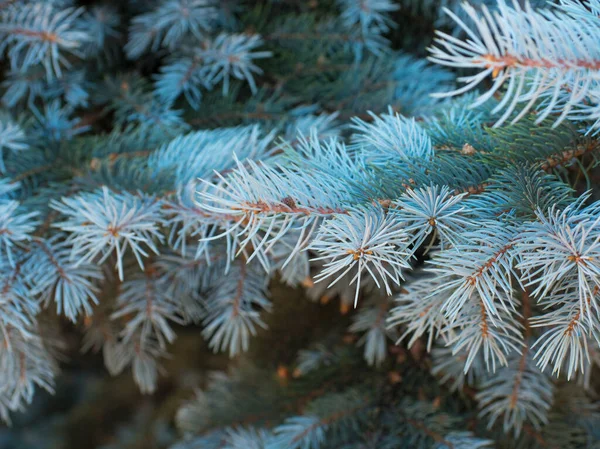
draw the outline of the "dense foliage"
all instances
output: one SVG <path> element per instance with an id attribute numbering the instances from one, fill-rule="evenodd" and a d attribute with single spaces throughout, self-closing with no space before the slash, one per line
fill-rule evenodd
<path id="1" fill-rule="evenodd" d="M 111 436 L 86 447 L 201 449 L 357 449 L 600 448 L 595 374 L 600 363 L 600 210 L 598 168 L 600 117 L 600 4 L 599 0 L 521 3 L 487 0 L 472 5 L 452 0 L 163 0 L 114 2 L 61 0 L 0 0 L 0 50 L 2 57 L 0 136 L 0 417 L 18 426 L 0 432 L 0 447 L 68 447 L 68 437 L 55 437 L 59 425 L 41 414 L 24 425 L 33 440 L 20 436 L 18 421 L 42 390 L 55 391 L 64 371 L 100 358 L 111 377 L 132 376 L 141 393 L 174 397 L 179 410 L 158 423 L 140 405 Z M 201 352 L 206 359 L 198 379 L 183 374 L 189 365 L 169 362 L 182 336 L 199 336 L 182 357 Z"/>

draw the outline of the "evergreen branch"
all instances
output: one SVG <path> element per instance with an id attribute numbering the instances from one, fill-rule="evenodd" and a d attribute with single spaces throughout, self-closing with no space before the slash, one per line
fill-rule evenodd
<path id="1" fill-rule="evenodd" d="M 558 167 L 565 166 L 574 159 L 596 151 L 600 148 L 600 141 L 594 139 L 587 142 L 589 143 L 579 145 L 574 149 L 564 151 L 554 156 L 548 157 L 546 162 L 543 162 L 541 166 L 542 170 L 546 171 L 550 171 Z"/>
<path id="2" fill-rule="evenodd" d="M 256 335 L 257 328 L 267 328 L 260 316 L 260 310 L 271 311 L 271 305 L 266 296 L 266 286 L 268 279 L 265 274 L 257 270 L 255 264 L 247 265 L 244 260 L 231 266 L 230 271 L 237 278 L 237 282 L 225 285 L 220 280 L 220 271 L 215 271 L 216 278 L 204 286 L 207 312 L 203 319 L 203 336 L 209 340 L 209 347 L 215 352 L 227 350 L 231 357 L 248 350 L 250 337 Z"/>
<path id="3" fill-rule="evenodd" d="M 539 123 L 551 114 L 557 114 L 556 124 L 568 117 L 578 120 L 594 120 L 598 103 L 595 92 L 595 83 L 579 81 L 593 76 L 600 68 L 600 56 L 597 51 L 596 43 L 600 34 L 600 22 L 594 14 L 575 17 L 556 8 L 538 12 L 527 6 L 524 10 L 516 3 L 511 7 L 500 0 L 495 16 L 491 14 L 484 4 L 479 15 L 472 6 L 465 4 L 463 8 L 474 24 L 473 29 L 469 27 L 452 12 L 445 10 L 467 34 L 470 41 L 464 42 L 443 32 L 438 32 L 437 46 L 431 48 L 431 60 L 446 66 L 471 68 L 479 70 L 478 74 L 466 76 L 459 79 L 466 85 L 454 91 L 440 95 L 455 95 L 472 89 L 490 75 L 494 80 L 491 89 L 478 97 L 474 104 L 481 104 L 497 92 L 504 84 L 508 84 L 504 97 L 494 110 L 496 112 L 505 111 L 494 126 L 499 126 L 512 116 L 513 123 L 520 119 L 534 106 L 540 111 L 535 123 Z M 520 104 L 525 104 L 516 116 L 511 115 Z M 579 45 L 574 45 L 571 36 L 576 36 Z M 589 100 L 593 102 L 592 107 L 584 104 Z"/>
<path id="4" fill-rule="evenodd" d="M 313 411 L 303 415 L 287 418 L 284 423 L 276 427 L 273 432 L 273 436 L 267 444 L 266 449 L 304 449 L 318 447 L 324 442 L 326 434 L 334 429 L 341 433 L 344 427 L 352 428 L 360 418 L 360 414 L 371 406 L 371 400 L 357 395 L 352 389 L 343 393 L 327 395 L 312 402 L 310 407 Z"/>
<path id="5" fill-rule="evenodd" d="M 349 284 L 357 283 L 354 304 L 355 308 L 357 304 L 362 272 L 366 270 L 379 288 L 381 281 L 387 294 L 391 296 L 391 289 L 387 279 L 399 285 L 402 278 L 402 270 L 410 267 L 409 262 L 410 254 L 406 249 L 408 238 L 399 225 L 393 222 L 389 215 L 384 215 L 381 207 L 363 210 L 358 210 L 347 215 L 342 214 L 324 222 L 310 247 L 321 255 L 311 260 L 325 260 L 324 268 L 317 277 L 317 281 L 336 275 L 330 286 L 336 283 L 353 268 L 357 265 L 357 273 Z"/>
<path id="6" fill-rule="evenodd" d="M 47 77 L 62 76 L 62 66 L 69 66 L 63 52 L 70 53 L 78 57 L 78 48 L 89 39 L 88 34 L 77 29 L 75 25 L 76 20 L 82 15 L 84 9 L 67 8 L 58 11 L 51 3 L 20 3 L 12 4 L 2 11 L 0 17 L 0 48 L 1 52 L 7 49 L 12 71 L 25 71 L 30 67 L 40 64 L 44 67 Z"/>
<path id="7" fill-rule="evenodd" d="M 158 230 L 158 224 L 164 222 L 159 213 L 161 203 L 149 197 L 137 197 L 127 194 L 111 194 L 108 188 L 103 187 L 101 191 L 83 194 L 73 198 L 63 197 L 62 202 L 54 201 L 50 205 L 68 218 L 64 221 L 53 225 L 69 233 L 69 240 L 73 247 L 72 258 L 80 257 L 77 263 L 90 262 L 101 253 L 101 261 L 105 261 L 112 252 L 116 251 L 119 279 L 123 279 L 123 258 L 125 250 L 130 247 L 139 265 L 143 268 L 142 256 L 148 256 L 143 246 L 158 254 L 154 240 L 162 241 L 163 237 Z"/>

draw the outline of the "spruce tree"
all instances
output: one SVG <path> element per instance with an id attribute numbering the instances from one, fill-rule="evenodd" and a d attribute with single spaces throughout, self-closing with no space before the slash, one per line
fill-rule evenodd
<path id="1" fill-rule="evenodd" d="M 487 0 L 462 4 L 454 0 L 129 0 L 121 2 L 70 0 L 0 0 L 0 339 L 0 416 L 9 427 L 0 430 L 0 448 L 359 449 L 600 448 L 596 378 L 600 357 L 600 0 L 513 1 Z M 111 400 L 132 399 L 127 415 L 101 429 L 108 412 L 96 409 L 82 436 L 68 435 L 67 417 L 39 410 L 43 390 L 72 396 L 69 402 L 94 408 L 87 374 L 101 370 L 114 377 Z M 157 403 L 170 404 L 156 416 L 152 415 Z M 200 353 L 203 366 L 191 366 Z"/>

